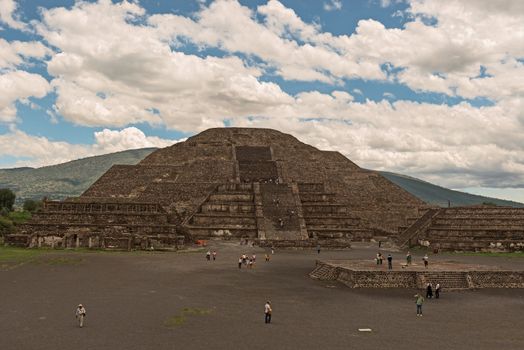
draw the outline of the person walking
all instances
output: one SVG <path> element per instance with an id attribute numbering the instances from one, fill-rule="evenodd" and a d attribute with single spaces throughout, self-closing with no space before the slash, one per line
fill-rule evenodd
<path id="1" fill-rule="evenodd" d="M 215 251 L 213 251 L 212 254 L 213 261 L 215 261 L 216 260 L 217 252 Z"/>
<path id="2" fill-rule="evenodd" d="M 381 253 L 379 251 L 378 256 L 379 260 L 379 264 L 382 265 L 383 261 L 383 257 Z"/>
<path id="3" fill-rule="evenodd" d="M 380 255 L 378 252 L 376 255 L 376 265 L 378 266 L 380 263 Z"/>
<path id="4" fill-rule="evenodd" d="M 211 257 L 211 252 L 209 251 L 208 250 L 206 254 L 206 258 L 209 262 Z"/>
<path id="5" fill-rule="evenodd" d="M 422 306 L 424 302 L 424 297 L 420 294 L 416 294 L 415 297 L 415 301 L 417 308 L 417 316 L 422 316 Z"/>
<path id="6" fill-rule="evenodd" d="M 429 258 L 427 254 L 425 254 L 425 256 L 423 258 L 424 265 L 427 270 L 429 263 Z"/>
<path id="7" fill-rule="evenodd" d="M 407 265 L 411 265 L 412 261 L 412 257 L 410 252 L 408 250 L 408 253 L 406 255 L 406 261 Z"/>
<path id="8" fill-rule="evenodd" d="M 270 255 L 266 253 L 265 256 L 265 261 L 268 262 L 270 261 Z"/>
<path id="9" fill-rule="evenodd" d="M 392 261 L 393 259 L 391 254 L 388 254 L 387 258 L 388 262 L 388 269 L 391 270 L 392 270 L 393 266 L 392 268 Z"/>
<path id="10" fill-rule="evenodd" d="M 252 254 L 252 260 L 254 264 L 256 261 L 256 254 Z"/>
<path id="11" fill-rule="evenodd" d="M 320 254 L 321 248 L 320 244 L 318 244 L 316 248 L 317 250 L 317 254 Z"/>
<path id="12" fill-rule="evenodd" d="M 243 260 L 241 256 L 238 261 L 238 268 L 241 269 L 242 267 L 242 262 Z"/>
<path id="13" fill-rule="evenodd" d="M 76 310 L 75 315 L 81 329 L 83 327 L 84 319 L 86 315 L 86 310 L 83 306 L 82 304 L 79 304 Z"/>
<path id="14" fill-rule="evenodd" d="M 426 297 L 427 299 L 431 299 L 433 296 L 433 292 L 432 285 L 429 281 L 429 283 L 427 283 L 426 292 Z"/>
<path id="15" fill-rule="evenodd" d="M 438 299 L 439 299 L 441 286 L 440 285 L 438 282 L 435 287 L 435 298 Z"/>
<path id="16" fill-rule="evenodd" d="M 266 301 L 265 308 L 264 306 L 265 319 L 265 323 L 267 324 L 271 323 L 272 311 L 272 309 L 270 301 Z"/>

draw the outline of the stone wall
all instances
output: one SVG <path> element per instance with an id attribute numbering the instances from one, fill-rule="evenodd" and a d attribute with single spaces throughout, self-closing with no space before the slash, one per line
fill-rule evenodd
<path id="1" fill-rule="evenodd" d="M 358 270 L 343 267 L 317 260 L 315 269 L 310 273 L 310 277 L 316 279 L 338 281 L 351 288 L 401 288 L 424 289 L 429 281 L 433 284 L 440 283 L 443 290 L 475 289 L 484 288 L 524 288 L 524 271 L 504 271 L 500 270 L 482 271 L 426 271 L 422 272 L 416 271 L 392 271 Z"/>
<path id="2" fill-rule="evenodd" d="M 432 220 L 428 228 L 419 235 L 418 241 L 437 249 L 444 250 L 487 251 L 524 251 L 524 208 L 494 207 L 457 207 L 440 209 L 438 213 Z"/>

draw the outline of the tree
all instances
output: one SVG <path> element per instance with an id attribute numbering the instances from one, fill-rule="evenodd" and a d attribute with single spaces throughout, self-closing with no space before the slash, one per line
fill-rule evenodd
<path id="1" fill-rule="evenodd" d="M 33 213 L 41 209 L 43 204 L 42 201 L 33 200 L 31 199 L 27 199 L 26 201 L 25 199 L 23 206 L 23 210 L 26 211 Z"/>
<path id="2" fill-rule="evenodd" d="M 9 234 L 14 232 L 15 230 L 15 228 L 12 222 L 8 218 L 2 217 L 0 215 L 0 236 Z"/>
<path id="3" fill-rule="evenodd" d="M 16 196 L 11 190 L 6 188 L 7 189 L 0 189 L 0 210 L 5 208 L 8 211 L 12 211 L 14 203 L 15 203 Z"/>

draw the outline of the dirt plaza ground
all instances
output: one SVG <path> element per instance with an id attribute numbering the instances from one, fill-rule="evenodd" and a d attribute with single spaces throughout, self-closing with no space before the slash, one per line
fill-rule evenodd
<path id="1" fill-rule="evenodd" d="M 97 252 L 45 252 L 19 265 L 5 266 L 0 272 L 0 346 L 2 350 L 17 349 L 359 349 L 524 349 L 524 290 L 486 290 L 442 293 L 442 299 L 427 301 L 424 306 L 424 317 L 415 317 L 414 289 L 351 289 L 337 283 L 316 281 L 307 277 L 318 259 L 369 259 L 371 265 L 377 248 L 360 245 L 345 251 L 289 251 L 277 250 L 268 264 L 263 259 L 264 249 L 222 244 L 217 247 L 218 260 L 207 262 L 203 252 L 170 253 L 144 252 L 117 253 Z M 448 255 L 430 256 L 430 261 L 443 260 L 524 269 L 524 258 Z M 256 268 L 238 270 L 238 256 L 243 253 L 257 253 Z M 87 310 L 86 325 L 82 330 L 75 324 L 74 313 L 77 303 L 83 303 Z M 263 319 L 263 307 L 267 299 L 271 300 L 274 312 L 272 325 L 265 325 Z M 395 264 L 403 261 L 404 253 L 392 252 Z M 414 253 L 414 261 L 419 261 L 423 253 Z M 371 328 L 371 332 L 359 332 L 358 328 Z"/>

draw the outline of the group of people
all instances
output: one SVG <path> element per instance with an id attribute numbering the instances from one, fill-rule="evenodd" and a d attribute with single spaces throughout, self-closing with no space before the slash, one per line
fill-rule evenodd
<path id="1" fill-rule="evenodd" d="M 433 298 L 433 286 L 431 282 L 428 282 L 426 286 L 426 298 L 429 299 Z M 441 287 L 439 283 L 438 282 L 435 286 L 434 290 L 436 299 L 439 299 Z"/>
<path id="2" fill-rule="evenodd" d="M 424 296 L 420 293 L 415 294 L 415 300 L 417 312 L 417 316 L 422 316 L 422 306 L 425 300 Z M 432 282 L 428 282 L 426 286 L 426 299 L 432 299 L 433 297 L 433 287 L 431 283 Z M 437 300 L 440 296 L 440 293 L 441 287 L 439 283 L 437 283 L 434 290 L 435 292 L 435 297 Z"/>
<path id="3" fill-rule="evenodd" d="M 381 252 L 377 252 L 375 260 L 376 261 L 376 265 L 382 265 L 383 263 L 384 258 Z M 412 265 L 412 256 L 410 252 L 408 251 L 406 255 L 406 265 L 404 266 L 408 266 Z M 390 253 L 387 256 L 388 265 L 388 269 L 391 270 L 393 269 L 393 263 L 392 265 L 393 257 Z M 429 258 L 427 254 L 426 253 L 422 259 L 425 268 L 427 269 L 429 265 Z"/>
<path id="4" fill-rule="evenodd" d="M 212 260 L 215 261 L 217 256 L 217 252 L 214 250 L 212 251 L 214 252 L 212 252 L 208 250 L 206 253 L 206 257 L 207 261 L 210 261 L 212 256 Z"/>
<path id="5" fill-rule="evenodd" d="M 238 264 L 238 268 L 241 269 L 243 264 L 244 265 L 249 269 L 252 269 L 254 266 L 256 262 L 256 254 L 252 254 L 251 258 L 250 256 L 249 258 L 247 254 L 243 254 L 239 257 Z M 266 261 L 268 261 L 267 259 L 266 257 Z"/>
<path id="6" fill-rule="evenodd" d="M 376 256 L 376 264 L 378 265 L 382 265 L 383 263 L 383 256 L 381 252 L 378 252 Z M 388 254 L 387 257 L 388 265 L 388 269 L 391 270 L 392 270 L 393 266 L 392 264 L 393 258 L 391 254 Z"/>

